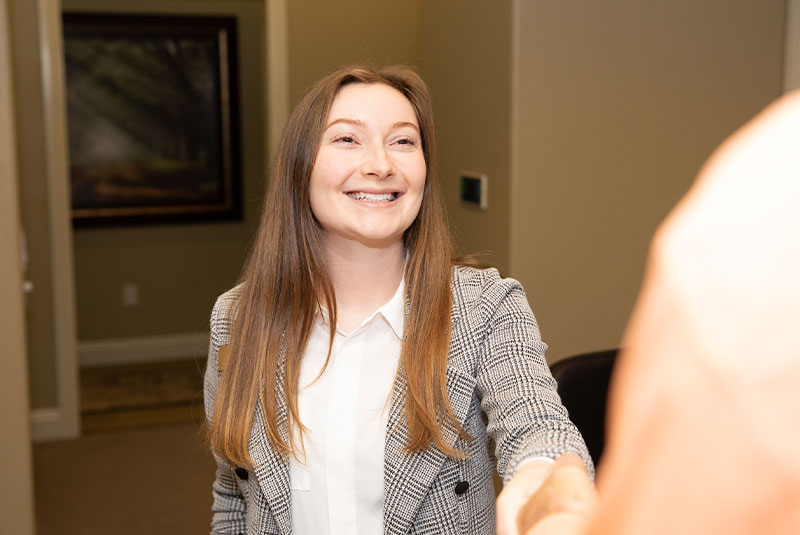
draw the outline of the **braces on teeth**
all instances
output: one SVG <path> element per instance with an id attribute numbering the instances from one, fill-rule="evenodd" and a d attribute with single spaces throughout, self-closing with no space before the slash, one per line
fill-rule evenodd
<path id="1" fill-rule="evenodd" d="M 392 201 L 397 198 L 397 193 L 376 194 L 361 192 L 355 192 L 351 193 L 346 194 L 355 199 L 360 200 L 376 202 L 385 201 Z"/>

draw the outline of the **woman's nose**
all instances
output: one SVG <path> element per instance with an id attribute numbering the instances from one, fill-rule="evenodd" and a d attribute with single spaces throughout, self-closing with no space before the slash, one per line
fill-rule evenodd
<path id="1" fill-rule="evenodd" d="M 362 173 L 377 179 L 384 179 L 394 175 L 394 165 L 391 158 L 383 144 L 369 149 L 366 153 L 362 166 Z"/>

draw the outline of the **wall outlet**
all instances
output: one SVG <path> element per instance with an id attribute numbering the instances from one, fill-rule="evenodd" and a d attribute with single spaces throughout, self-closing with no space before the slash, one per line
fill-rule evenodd
<path id="1" fill-rule="evenodd" d="M 487 175 L 478 173 L 462 172 L 460 175 L 460 198 L 463 203 L 477 205 L 482 210 L 486 210 L 488 206 L 488 180 Z"/>
<path id="2" fill-rule="evenodd" d="M 125 307 L 134 307 L 138 306 L 139 302 L 139 288 L 137 284 L 131 283 L 125 283 L 122 287 L 122 305 Z"/>

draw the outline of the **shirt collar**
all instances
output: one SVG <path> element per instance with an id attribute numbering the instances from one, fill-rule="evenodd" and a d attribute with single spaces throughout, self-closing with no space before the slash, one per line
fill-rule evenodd
<path id="1" fill-rule="evenodd" d="M 405 314 L 405 282 L 403 277 L 393 297 L 384 305 L 377 310 L 383 316 L 398 338 L 402 339 L 403 335 L 404 320 Z"/>
<path id="2" fill-rule="evenodd" d="M 364 320 L 363 327 L 375 320 L 378 316 L 382 316 L 398 338 L 402 340 L 405 315 L 405 281 L 403 276 L 396 291 L 392 298 Z M 318 316 L 321 325 L 329 325 L 329 315 L 328 310 L 324 307 L 319 307 Z M 353 332 L 359 331 L 360 328 Z"/>

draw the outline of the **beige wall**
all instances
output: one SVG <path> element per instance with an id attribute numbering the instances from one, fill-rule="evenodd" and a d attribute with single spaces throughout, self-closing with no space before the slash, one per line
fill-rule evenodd
<path id="1" fill-rule="evenodd" d="M 16 138 L 14 127 L 15 111 L 12 98 L 10 41 L 9 36 L 9 4 L 4 0 L 0 2 L 0 252 L 0 293 L 3 297 L 3 305 L 0 309 L 0 337 L 3 341 L 2 373 L 0 373 L 0 405 L 3 409 L 0 418 L 0 476 L 0 532 L 27 535 L 34 534 L 33 482 L 31 449 L 23 299 L 18 242 L 20 222 L 17 169 Z"/>
<path id="2" fill-rule="evenodd" d="M 564 2 L 518 0 L 518 24 L 516 166 L 511 197 L 511 273 L 524 283 L 546 340 L 551 344 L 550 359 L 585 351 L 617 346 L 639 285 L 649 240 L 656 226 L 689 185 L 702 162 L 719 142 L 781 92 L 781 78 L 785 0 L 674 0 L 670 2 L 642 2 L 635 0 Z"/>
<path id="3" fill-rule="evenodd" d="M 432 90 L 440 161 L 439 167 L 452 229 L 458 246 L 465 252 L 483 252 L 504 271 L 509 265 L 510 162 L 511 22 L 510 1 L 481 2 L 476 0 L 441 0 L 423 3 L 420 44 L 422 73 Z M 488 207 L 487 211 L 459 202 L 459 173 L 464 170 L 488 175 Z"/>
<path id="4" fill-rule="evenodd" d="M 292 106 L 297 102 L 306 88 L 323 76 L 340 67 L 355 63 L 381 64 L 396 63 L 415 65 L 419 64 L 419 20 L 420 0 L 399 3 L 382 0 L 349 0 L 345 2 L 332 2 L 328 0 L 289 0 L 289 23 L 290 96 Z"/>
<path id="5" fill-rule="evenodd" d="M 74 230 L 74 245 L 79 341 L 197 332 L 207 329 L 207 319 L 215 296 L 235 283 L 250 239 L 257 222 L 265 165 L 263 116 L 264 97 L 263 76 L 264 63 L 263 4 L 257 0 L 216 0 L 191 2 L 180 0 L 143 2 L 139 1 L 63 0 L 63 10 L 74 10 L 233 15 L 238 19 L 242 161 L 245 221 L 236 222 L 185 224 Z M 140 306 L 128 308 L 122 306 L 122 286 L 128 282 L 139 286 Z"/>

